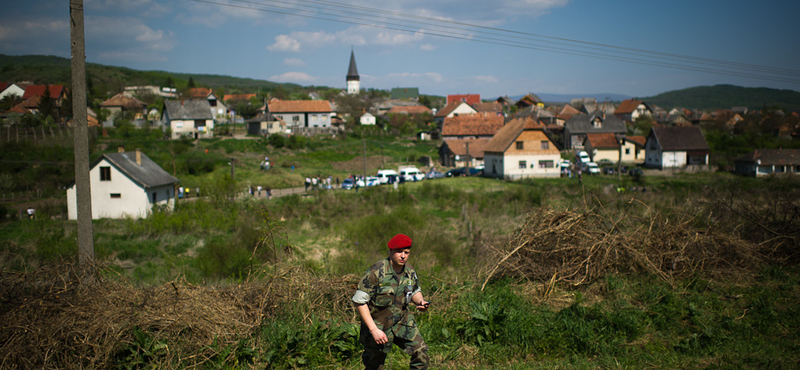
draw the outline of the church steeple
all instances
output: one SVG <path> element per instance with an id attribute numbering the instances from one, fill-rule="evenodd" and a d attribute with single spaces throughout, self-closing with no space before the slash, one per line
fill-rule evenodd
<path id="1" fill-rule="evenodd" d="M 354 55 L 354 50 L 351 49 L 351 54 L 348 72 L 346 77 L 347 85 L 347 90 L 348 94 L 360 94 L 360 77 L 357 68 Z"/>

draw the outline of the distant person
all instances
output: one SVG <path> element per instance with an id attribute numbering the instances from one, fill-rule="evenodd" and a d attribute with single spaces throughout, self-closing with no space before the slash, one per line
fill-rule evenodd
<path id="1" fill-rule="evenodd" d="M 305 191 L 307 192 L 309 187 L 311 184 L 311 179 L 308 177 L 306 177 L 305 180 Z"/>
<path id="2" fill-rule="evenodd" d="M 27 210 L 28 217 L 31 221 L 32 220 L 35 218 L 35 210 L 33 207 L 29 207 Z"/>
<path id="3" fill-rule="evenodd" d="M 259 197 L 261 196 L 262 186 L 258 185 L 260 186 L 257 186 L 258 196 Z"/>

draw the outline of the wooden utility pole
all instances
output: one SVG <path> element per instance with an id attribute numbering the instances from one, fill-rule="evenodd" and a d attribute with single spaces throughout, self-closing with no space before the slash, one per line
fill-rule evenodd
<path id="1" fill-rule="evenodd" d="M 367 178 L 366 180 L 367 174 L 367 169 L 366 150 L 366 140 L 362 138 L 363 148 L 364 168 L 363 174 L 365 187 L 366 186 Z"/>
<path id="2" fill-rule="evenodd" d="M 93 241 L 93 232 L 91 199 L 88 132 L 86 93 L 84 18 L 83 0 L 70 0 L 71 38 L 71 73 L 73 96 L 74 150 L 76 189 L 76 206 L 78 226 L 79 265 L 84 266 L 95 257 Z"/>

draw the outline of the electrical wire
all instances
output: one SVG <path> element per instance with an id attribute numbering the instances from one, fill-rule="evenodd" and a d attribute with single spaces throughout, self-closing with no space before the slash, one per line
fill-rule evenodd
<path id="1" fill-rule="evenodd" d="M 800 70 L 772 67 L 633 48 L 605 44 L 477 25 L 468 23 L 353 5 L 324 0 L 294 0 L 290 2 L 270 0 L 229 0 L 239 4 L 209 0 L 191 0 L 195 2 L 271 13 L 403 32 L 510 47 L 652 66 L 731 76 L 783 82 L 800 83 Z M 336 16 L 323 16 L 319 13 L 331 14 Z"/>

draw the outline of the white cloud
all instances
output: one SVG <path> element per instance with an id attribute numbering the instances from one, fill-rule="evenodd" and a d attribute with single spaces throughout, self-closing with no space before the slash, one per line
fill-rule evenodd
<path id="1" fill-rule="evenodd" d="M 297 40 L 286 35 L 279 35 L 275 37 L 275 43 L 267 47 L 268 51 L 289 52 L 300 52 L 300 42 Z"/>
<path id="2" fill-rule="evenodd" d="M 269 78 L 270 81 L 281 82 L 281 83 L 286 82 L 292 83 L 305 84 L 312 83 L 318 79 L 306 73 L 300 72 L 288 72 L 278 75 L 274 75 Z"/>
<path id="3" fill-rule="evenodd" d="M 306 64 L 302 59 L 296 58 L 287 58 L 285 59 L 284 60 L 284 65 L 289 66 L 302 67 L 306 66 Z"/>
<path id="4" fill-rule="evenodd" d="M 103 51 L 97 54 L 103 61 L 110 60 L 116 61 L 131 59 L 143 61 L 152 60 L 164 60 L 163 53 L 173 50 L 177 43 L 176 37 L 172 31 L 154 29 L 143 23 L 141 19 L 129 17 L 118 18 L 110 17 L 94 17 L 86 17 L 85 32 L 89 51 L 95 48 Z"/>
<path id="5" fill-rule="evenodd" d="M 499 81 L 496 77 L 483 75 L 484 76 L 475 76 L 473 77 L 477 82 L 482 83 L 498 83 Z"/>

